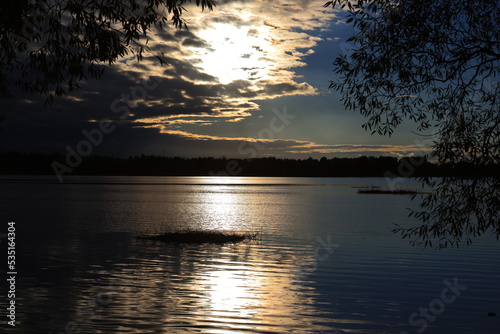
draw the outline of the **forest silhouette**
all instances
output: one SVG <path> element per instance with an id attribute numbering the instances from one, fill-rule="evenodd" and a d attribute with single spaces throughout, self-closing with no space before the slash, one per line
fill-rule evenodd
<path id="1" fill-rule="evenodd" d="M 83 158 L 82 162 L 67 175 L 132 175 L 155 176 L 270 176 L 309 177 L 418 177 L 426 176 L 431 177 L 453 176 L 462 177 L 487 176 L 500 175 L 500 165 L 493 165 L 479 169 L 471 164 L 464 163 L 450 164 L 438 164 L 427 161 L 425 157 L 408 157 L 398 158 L 390 156 L 364 156 L 352 158 L 320 158 L 295 159 L 271 157 L 264 157 L 252 159 L 234 159 L 223 157 L 200 157 L 196 158 L 174 157 L 167 157 L 143 154 L 139 156 L 131 156 L 127 158 L 121 158 L 95 155 Z M 0 174 L 50 175 L 55 173 L 51 165 L 53 161 L 64 161 L 64 156 L 58 153 L 48 154 L 11 152 L 0 152 Z M 422 162 L 418 166 L 411 163 L 418 160 Z"/>

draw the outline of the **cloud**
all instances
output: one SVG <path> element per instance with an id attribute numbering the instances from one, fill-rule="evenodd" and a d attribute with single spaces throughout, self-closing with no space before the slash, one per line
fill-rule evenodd
<path id="1" fill-rule="evenodd" d="M 375 154 L 380 155 L 389 155 L 404 156 L 423 154 L 428 153 L 429 149 L 419 145 L 368 145 L 348 144 L 326 145 L 322 145 L 311 142 L 306 145 L 300 145 L 293 147 L 289 147 L 287 150 L 288 153 L 298 154 L 303 153 L 319 153 L 323 154 L 342 153 L 361 153 L 365 155 Z"/>
<path id="2" fill-rule="evenodd" d="M 402 145 L 374 144 L 322 144 L 306 140 L 276 138 L 272 139 L 266 138 L 244 137 L 228 137 L 194 133 L 181 130 L 172 130 L 167 126 L 155 125 L 154 127 L 160 130 L 160 133 L 192 141 L 196 141 L 211 142 L 213 146 L 224 146 L 223 143 L 232 143 L 233 148 L 231 157 L 245 158 L 241 148 L 246 146 L 258 148 L 261 156 L 269 155 L 294 157 L 326 155 L 331 156 L 374 156 L 385 155 L 401 157 L 406 156 L 423 155 L 429 153 L 429 148 L 418 144 Z"/>
<path id="3" fill-rule="evenodd" d="M 316 34 L 331 25 L 333 12 L 309 1 L 254 1 L 220 1 L 214 11 L 202 13 L 199 8 L 189 5 L 185 16 L 190 30 L 181 30 L 165 25 L 163 30 L 155 30 L 150 34 L 148 44 L 151 53 L 146 52 L 141 62 L 129 55 L 106 69 L 105 74 L 99 81 L 90 79 L 82 84 L 83 91 L 60 99 L 50 109 L 41 107 L 44 98 L 33 96 L 8 101 L 4 106 L 9 124 L 16 124 L 28 138 L 31 133 L 40 136 L 46 135 L 43 145 L 59 150 L 80 139 L 82 130 L 93 126 L 101 119 L 108 118 L 118 126 L 116 137 L 126 142 L 138 134 L 145 145 L 155 146 L 157 141 L 184 140 L 231 144 L 240 141 L 265 144 L 266 150 L 294 154 L 306 150 L 318 152 L 330 149 L 310 142 L 291 139 L 264 140 L 248 137 L 229 137 L 227 128 L 245 126 L 245 121 L 260 111 L 259 102 L 291 96 L 318 95 L 319 89 L 295 72 L 306 65 L 306 59 L 322 39 Z M 125 119 L 119 119 L 120 114 L 115 112 L 116 108 L 125 108 L 130 112 Z M 166 66 L 160 66 L 156 55 L 161 55 L 166 62 Z M 195 134 L 194 129 L 203 129 L 207 134 Z M 154 143 L 147 145 L 146 138 Z"/>
<path id="4" fill-rule="evenodd" d="M 307 14 L 303 13 L 306 3 L 298 4 L 293 2 L 279 1 L 275 6 L 263 1 L 251 1 L 243 3 L 236 1 L 222 1 L 214 11 L 201 13 L 194 8 L 189 10 L 186 17 L 190 30 L 178 30 L 168 27 L 151 35 L 148 45 L 153 53 L 161 53 L 168 66 L 160 67 L 155 57 L 146 57 L 139 64 L 133 57 L 112 67 L 111 71 L 122 88 L 113 87 L 115 91 L 121 91 L 126 95 L 129 89 L 154 76 L 162 78 L 162 83 L 155 90 L 148 92 L 147 98 L 131 102 L 134 109 L 134 115 L 129 121 L 135 122 L 143 117 L 148 118 L 152 115 L 209 115 L 220 114 L 231 117 L 240 118 L 259 109 L 257 101 L 272 99 L 285 96 L 318 94 L 317 89 L 307 82 L 296 82 L 298 77 L 292 69 L 306 65 L 303 58 L 312 53 L 312 49 L 320 39 L 304 31 L 304 29 L 314 29 L 327 25 L 331 13 L 321 10 L 321 6 Z M 98 91 L 103 88 L 96 82 L 96 91 L 83 93 L 83 99 L 89 98 L 91 94 L 111 96 Z M 212 54 L 217 54 L 211 67 L 206 64 Z M 233 47 L 237 49 L 241 47 L 246 50 L 233 55 Z M 314 25 L 304 23 L 313 18 Z M 269 27 L 269 22 L 273 22 L 273 27 Z"/>

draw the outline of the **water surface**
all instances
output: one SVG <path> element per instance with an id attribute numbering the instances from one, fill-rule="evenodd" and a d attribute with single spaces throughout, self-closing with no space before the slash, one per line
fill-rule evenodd
<path id="1" fill-rule="evenodd" d="M 383 178 L 229 178 L 177 177 L 67 177 L 61 185 L 51 177 L 3 176 L 0 182 L 0 217 L 6 231 L 8 221 L 16 221 L 18 248 L 17 325 L 14 331 L 27 333 L 281 333 L 498 333 L 500 317 L 487 317 L 488 312 L 500 313 L 500 280 L 498 242 L 489 236 L 478 239 L 470 247 L 440 251 L 413 247 L 389 231 L 397 224 L 411 226 L 419 223 L 408 218 L 408 208 L 417 206 L 405 195 L 359 195 L 356 188 L 365 185 L 388 185 Z M 262 241 L 227 245 L 174 245 L 135 240 L 136 234 L 183 228 L 249 231 L 262 231 Z M 442 294 L 448 283 L 461 287 L 455 295 L 449 289 Z M 409 180 L 402 187 L 417 188 L 417 182 Z"/>

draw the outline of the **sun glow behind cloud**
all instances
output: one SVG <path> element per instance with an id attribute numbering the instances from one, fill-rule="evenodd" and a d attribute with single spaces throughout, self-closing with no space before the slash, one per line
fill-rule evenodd
<path id="1" fill-rule="evenodd" d="M 255 28 L 241 27 L 226 23 L 216 23 L 205 29 L 201 30 L 197 33 L 198 37 L 204 39 L 210 47 L 199 51 L 196 55 L 200 58 L 200 66 L 206 73 L 218 78 L 220 83 L 225 84 L 238 80 L 249 80 L 268 79 L 269 65 L 264 56 L 271 47 L 269 41 L 262 37 L 260 37 Z"/>
<path id="2" fill-rule="evenodd" d="M 133 57 L 125 58 L 112 67 L 117 77 L 113 82 L 124 86 L 122 90 L 130 94 L 120 94 L 124 104 L 133 109 L 126 119 L 120 120 L 120 124 L 136 129 L 158 130 L 158 135 L 182 138 L 200 139 L 213 142 L 232 141 L 244 134 L 250 141 L 258 139 L 250 137 L 249 132 L 237 134 L 246 127 L 250 127 L 258 115 L 267 111 L 260 109 L 259 102 L 289 96 L 318 95 L 318 90 L 296 73 L 295 69 L 306 65 L 305 59 L 321 39 L 316 36 L 317 31 L 327 26 L 334 14 L 320 7 L 290 0 L 279 0 L 271 3 L 263 0 L 247 1 L 220 1 L 214 11 L 202 12 L 197 7 L 189 5 L 185 15 L 189 30 L 166 26 L 150 34 L 148 44 L 153 54 L 139 62 Z M 126 100 L 126 96 L 139 91 L 144 82 L 156 82 L 162 82 L 157 88 L 147 91 L 146 98 Z M 160 66 L 154 55 L 162 54 L 167 66 Z M 116 89 L 114 84 L 108 88 Z"/>
<path id="3" fill-rule="evenodd" d="M 203 126 L 205 134 L 213 138 L 234 137 L 228 125 L 226 133 L 221 133 L 221 127 L 214 127 L 212 134 L 206 130 L 216 123 L 239 123 L 247 121 L 248 117 L 259 111 L 258 101 L 268 100 L 286 96 L 317 95 L 319 91 L 295 73 L 295 69 L 306 65 L 305 58 L 313 53 L 313 49 L 321 39 L 316 33 L 327 26 L 334 15 L 331 11 L 303 2 L 281 0 L 270 3 L 266 1 L 256 0 L 247 2 L 231 1 L 220 1 L 215 11 L 201 13 L 193 7 L 186 15 L 189 31 L 169 28 L 155 36 L 152 49 L 163 52 L 169 65 L 162 75 L 170 83 L 165 95 L 149 99 L 147 105 L 150 110 L 163 107 L 163 111 L 152 116 L 139 113 L 130 121 L 134 127 L 157 128 L 164 134 L 172 134 L 171 130 L 192 133 L 195 138 L 197 126 Z M 199 119 L 183 121 L 179 119 L 193 116 Z M 146 72 L 143 65 L 138 71 Z M 176 116 L 177 122 L 168 119 Z M 137 66 L 129 62 L 128 66 Z"/>
<path id="4" fill-rule="evenodd" d="M 325 9 L 322 2 L 299 0 L 219 0 L 213 11 L 202 11 L 192 3 L 186 5 L 185 18 L 189 29 L 177 29 L 169 25 L 153 30 L 148 36 L 148 50 L 140 62 L 131 53 L 107 68 L 101 80 L 90 79 L 82 84 L 83 89 L 57 100 L 57 104 L 48 109 L 40 110 L 37 97 L 7 102 L 5 118 L 26 132 L 10 130 L 11 150 L 64 152 L 66 145 L 74 145 L 82 140 L 82 129 L 92 129 L 103 119 L 109 119 L 115 123 L 117 130 L 107 136 L 94 152 L 106 155 L 127 156 L 133 154 L 164 154 L 187 156 L 207 156 L 250 157 L 242 153 L 252 149 L 260 156 L 301 157 L 329 155 L 348 156 L 367 154 L 403 154 L 417 149 L 412 146 L 412 138 L 406 136 L 393 145 L 387 140 L 367 138 L 360 126 L 365 122 L 360 116 L 347 113 L 333 92 L 327 89 L 329 80 L 333 78 L 331 60 L 343 49 L 338 47 L 350 33 L 342 22 L 342 15 L 330 8 Z M 294 117 L 282 130 L 281 123 L 272 123 L 275 108 L 281 110 L 286 107 Z M 162 67 L 156 57 L 161 55 L 167 64 Z M 33 110 L 37 114 L 28 116 L 22 110 Z M 46 140 L 31 140 L 32 133 Z"/>
<path id="5" fill-rule="evenodd" d="M 190 9 L 186 18 L 190 30 L 180 30 L 169 28 L 158 34 L 153 43 L 155 50 L 165 52 L 169 66 L 165 69 L 150 64 L 149 71 L 144 71 L 144 62 L 137 71 L 151 75 L 156 67 L 168 84 L 163 85 L 167 90 L 159 92 L 142 104 L 149 108 L 128 120 L 133 128 L 157 129 L 159 134 L 192 142 L 213 143 L 214 147 L 234 143 L 233 156 L 238 154 L 238 147 L 242 142 L 258 146 L 260 155 L 297 156 L 309 154 L 355 154 L 364 152 L 383 153 L 406 151 L 412 147 L 370 146 L 361 146 L 309 140 L 303 135 L 300 140 L 290 133 L 273 133 L 273 139 L 264 139 L 258 136 L 261 129 L 269 124 L 257 120 L 272 109 L 260 110 L 259 102 L 289 96 L 318 95 L 319 90 L 308 83 L 306 79 L 297 74 L 297 69 L 307 65 L 307 57 L 314 53 L 314 49 L 322 39 L 333 39 L 326 36 L 320 37 L 319 31 L 327 31 L 336 14 L 307 2 L 281 0 L 270 3 L 266 1 L 255 0 L 243 3 L 238 1 L 222 1 L 214 11 L 201 13 L 195 8 Z M 131 67 L 139 66 L 131 60 L 127 65 Z M 297 110 L 293 112 L 306 112 L 309 110 Z"/>

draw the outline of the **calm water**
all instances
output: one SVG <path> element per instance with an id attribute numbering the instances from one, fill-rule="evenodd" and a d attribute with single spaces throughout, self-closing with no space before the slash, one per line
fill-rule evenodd
<path id="1" fill-rule="evenodd" d="M 326 179 L 299 178 L 109 177 L 67 177 L 64 184 L 54 183 L 52 177 L 3 177 L 0 182 L 0 233 L 7 233 L 7 221 L 15 221 L 17 242 L 16 327 L 7 330 L 23 333 L 396 333 L 499 333 L 500 323 L 500 244 L 491 237 L 482 237 L 466 248 L 438 251 L 413 247 L 390 231 L 395 225 L 412 226 L 418 222 L 407 218 L 408 208 L 417 206 L 405 195 L 359 195 L 355 186 L 385 184 L 385 179 L 330 178 Z M 136 234 L 178 228 L 262 231 L 262 240 L 232 245 L 168 245 L 135 240 Z M 6 293 L 2 290 L 1 309 L 7 306 Z M 413 180 L 402 185 L 411 188 L 417 186 Z M 5 278 L 5 256 L 2 256 L 2 274 Z M 497 312 L 497 317 L 489 317 L 487 312 Z M 5 255 L 5 237 L 1 246 Z M 7 328 L 3 315 L 2 328 Z"/>

